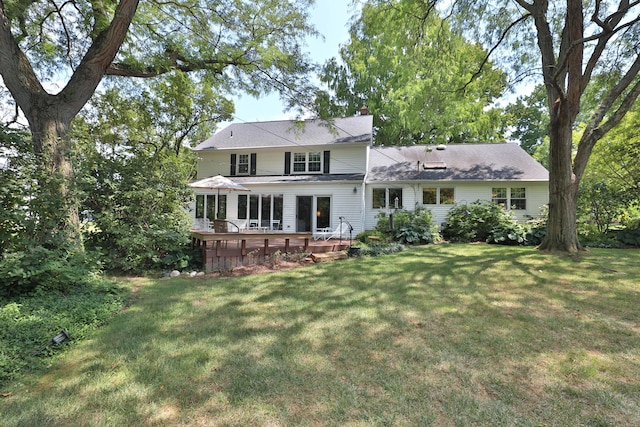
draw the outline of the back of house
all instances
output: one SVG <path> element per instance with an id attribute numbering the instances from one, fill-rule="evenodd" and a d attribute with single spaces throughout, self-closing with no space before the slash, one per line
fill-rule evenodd
<path id="1" fill-rule="evenodd" d="M 456 203 L 490 200 L 509 206 L 520 220 L 536 217 L 548 200 L 548 171 L 516 144 L 457 144 L 438 146 L 429 145 L 384 147 L 375 145 L 372 115 L 359 115 L 325 122 L 320 120 L 238 123 L 230 125 L 196 147 L 198 158 L 198 179 L 222 175 L 250 191 L 197 188 L 193 211 L 195 228 L 200 228 L 209 220 L 224 218 L 244 228 L 256 227 L 287 232 L 327 232 L 346 222 L 352 225 L 355 233 L 375 227 L 379 212 L 391 213 L 398 209 L 412 210 L 419 207 L 430 208 L 437 223 L 443 222 L 449 209 Z"/>

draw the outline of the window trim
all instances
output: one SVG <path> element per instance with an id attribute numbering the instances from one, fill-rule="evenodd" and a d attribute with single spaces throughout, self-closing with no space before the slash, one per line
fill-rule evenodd
<path id="1" fill-rule="evenodd" d="M 230 176 L 245 176 L 256 175 L 257 171 L 257 153 L 247 153 L 243 152 L 241 153 L 231 153 L 230 158 Z M 241 162 L 241 157 L 246 157 L 247 163 Z M 246 165 L 246 170 L 241 171 L 241 166 L 243 170 Z"/>
<path id="2" fill-rule="evenodd" d="M 514 187 L 508 186 L 506 187 L 492 187 L 491 192 L 491 201 L 497 204 L 502 205 L 506 208 L 504 209 L 523 211 L 527 210 L 527 187 Z M 513 197 L 513 190 L 524 190 L 524 197 Z M 496 197 L 497 190 L 504 190 L 504 197 Z M 515 206 L 513 201 L 523 202 L 523 207 Z"/>
<path id="3" fill-rule="evenodd" d="M 402 187 L 373 187 L 372 190 L 372 209 L 396 209 L 395 202 L 391 205 L 390 196 L 390 191 L 400 191 L 400 196 L 399 201 L 397 209 L 403 209 L 403 198 L 404 192 Z M 380 191 L 381 190 L 385 190 L 384 206 L 376 206 L 376 200 L 375 195 L 376 190 Z"/>
<path id="4" fill-rule="evenodd" d="M 236 173 L 238 175 L 249 175 L 250 173 L 250 154 L 238 154 L 237 156 Z M 243 157 L 246 157 L 246 162 L 241 161 Z M 242 171 L 242 167 L 246 167 L 246 171 Z"/>
<path id="5" fill-rule="evenodd" d="M 455 187 L 444 187 L 434 186 L 432 187 L 423 187 L 422 190 L 423 190 L 422 205 L 427 206 L 440 206 L 438 205 L 447 206 L 451 206 L 455 204 Z M 435 199 L 436 197 L 435 203 L 424 203 L 424 194 L 425 190 L 435 190 Z M 450 190 L 453 192 L 452 197 L 452 203 L 442 203 L 442 190 Z"/>
<path id="6" fill-rule="evenodd" d="M 291 152 L 291 174 L 322 174 L 324 170 L 324 156 L 322 151 L 309 151 L 305 152 Z M 315 170 L 311 170 L 311 165 L 316 165 Z M 317 159 L 311 160 L 313 154 Z M 299 165 L 304 165 L 302 170 Z M 301 159 L 303 155 L 305 159 Z"/>

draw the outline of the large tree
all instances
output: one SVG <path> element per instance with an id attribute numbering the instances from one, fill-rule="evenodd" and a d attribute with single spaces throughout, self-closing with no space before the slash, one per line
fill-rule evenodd
<path id="1" fill-rule="evenodd" d="M 245 91 L 255 95 L 275 90 L 279 92 L 292 104 L 307 93 L 307 77 L 312 67 L 302 49 L 304 36 L 316 33 L 308 24 L 307 8 L 313 1 L 294 0 L 216 1 L 177 0 L 172 2 L 127 0 L 0 0 L 0 74 L 16 105 L 28 122 L 37 159 L 54 176 L 63 177 L 41 185 L 51 185 L 52 196 L 69 201 L 64 219 L 57 227 L 74 231 L 78 225 L 76 200 L 70 191 L 74 169 L 69 154 L 71 150 L 68 134 L 72 120 L 92 96 L 105 76 L 149 78 L 179 70 L 192 73 L 197 79 L 211 79 L 220 93 L 228 95 L 237 91 Z"/>
<path id="2" fill-rule="evenodd" d="M 640 49 L 639 42 L 640 2 L 621 0 L 615 2 L 572 0 L 551 3 L 547 0 L 497 0 L 489 1 L 461 0 L 454 2 L 442 2 L 447 14 L 460 24 L 466 34 L 486 43 L 490 53 L 501 63 L 515 65 L 514 72 L 521 73 L 535 60 L 537 64 L 535 75 L 540 76 L 546 92 L 550 149 L 549 158 L 550 183 L 549 216 L 547 236 L 540 249 L 576 252 L 582 249 L 577 235 L 576 218 L 578 188 L 595 144 L 621 121 L 640 93 Z M 601 75 L 616 76 L 608 79 L 608 85 L 601 85 L 596 108 L 590 111 L 583 131 L 574 151 L 573 131 L 580 119 L 581 103 L 595 77 Z M 427 10 L 433 5 L 420 1 Z"/>
<path id="3" fill-rule="evenodd" d="M 502 112 L 491 105 L 502 93 L 506 84 L 505 74 L 488 63 L 481 67 L 487 55 L 480 45 L 466 41 L 433 11 L 423 9 L 424 4 L 402 1 L 377 2 L 368 1 L 350 26 L 350 40 L 340 49 L 340 58 L 333 58 L 325 64 L 322 76 L 330 91 L 320 95 L 317 101 L 318 109 L 329 116 L 350 115 L 365 103 L 373 116 L 377 143 L 396 145 L 457 142 L 491 142 L 501 137 Z"/>

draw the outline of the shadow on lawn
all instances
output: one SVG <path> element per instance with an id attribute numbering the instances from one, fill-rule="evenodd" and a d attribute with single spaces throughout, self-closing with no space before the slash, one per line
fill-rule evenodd
<path id="1" fill-rule="evenodd" d="M 625 273 L 603 270 L 593 274 L 572 260 L 556 260 L 527 248 L 513 248 L 506 257 L 504 248 L 483 247 L 470 251 L 456 245 L 440 245 L 385 257 L 356 259 L 301 268 L 281 273 L 230 279 L 160 281 L 142 289 L 138 302 L 101 331 L 99 338 L 73 351 L 74 366 L 60 366 L 39 382 L 38 400 L 26 395 L 13 397 L 7 404 L 22 411 L 19 424 L 75 425 L 80 424 L 182 424 L 229 425 L 370 423 L 375 424 L 564 424 L 638 421 L 638 379 L 627 375 L 640 372 L 637 356 L 629 356 L 639 346 L 638 327 L 633 308 L 639 301 L 637 289 L 627 285 Z M 637 272 L 637 267 L 622 266 L 621 271 Z"/>

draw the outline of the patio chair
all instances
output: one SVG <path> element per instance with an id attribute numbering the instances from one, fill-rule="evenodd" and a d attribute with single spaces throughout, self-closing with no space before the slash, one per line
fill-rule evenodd
<path id="1" fill-rule="evenodd" d="M 349 224 L 343 221 L 335 230 L 326 229 L 322 229 L 316 232 L 313 236 L 315 240 L 324 239 L 322 240 L 337 239 L 344 239 L 348 238 L 349 233 L 350 229 Z"/>

